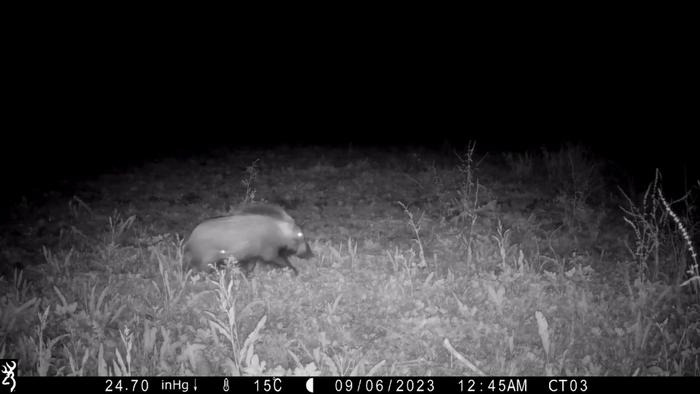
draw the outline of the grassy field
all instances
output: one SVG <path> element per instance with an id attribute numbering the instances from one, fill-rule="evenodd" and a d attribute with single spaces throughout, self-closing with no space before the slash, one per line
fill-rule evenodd
<path id="1" fill-rule="evenodd" d="M 686 196 L 663 196 L 660 180 L 649 174 L 649 188 L 633 192 L 608 172 L 609 167 L 580 147 L 570 146 L 558 150 L 504 155 L 468 149 L 440 156 L 428 152 L 306 148 L 259 151 L 213 152 L 211 156 L 184 160 L 166 159 L 86 181 L 65 192 L 50 192 L 36 200 L 20 202 L 3 229 L 0 258 L 4 266 L 0 286 L 0 358 L 18 358 L 21 375 L 478 375 L 700 375 L 700 300 L 686 271 L 696 263 L 693 235 L 697 231 L 693 201 L 699 184 Z M 316 255 L 312 260 L 292 260 L 301 274 L 260 266 L 249 279 L 233 268 L 217 274 L 193 273 L 182 264 L 182 241 L 201 220 L 229 212 L 240 203 L 249 200 L 279 203 L 301 224 Z"/>

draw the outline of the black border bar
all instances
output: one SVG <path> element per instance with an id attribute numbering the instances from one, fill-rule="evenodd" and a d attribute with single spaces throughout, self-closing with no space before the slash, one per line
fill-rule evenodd
<path id="1" fill-rule="evenodd" d="M 613 392 L 670 392 L 674 393 L 697 392 L 700 382 L 700 377 L 504 377 L 398 377 L 381 376 L 377 377 L 313 377 L 313 393 L 507 393 L 590 393 Z M 64 393 L 84 392 L 95 393 L 171 393 L 308 393 L 307 387 L 310 377 L 180 377 L 176 376 L 146 377 L 31 377 L 17 376 L 15 393 L 43 392 Z M 9 392 L 9 386 L 0 386 L 0 393 Z"/>

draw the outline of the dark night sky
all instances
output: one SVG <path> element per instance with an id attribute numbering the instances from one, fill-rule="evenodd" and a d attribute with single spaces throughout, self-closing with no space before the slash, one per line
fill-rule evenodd
<path id="1" fill-rule="evenodd" d="M 531 45 L 487 48 L 493 56 L 474 56 L 467 62 L 460 51 L 445 51 L 420 58 L 376 51 L 357 58 L 336 50 L 333 55 L 298 62 L 292 58 L 220 57 L 177 57 L 153 52 L 150 46 L 128 57 L 102 52 L 67 51 L 62 45 L 54 52 L 32 48 L 41 58 L 17 57 L 15 87 L 8 90 L 10 96 L 0 156 L 6 194 L 21 194 L 26 188 L 65 176 L 77 178 L 113 167 L 165 156 L 185 157 L 197 153 L 205 153 L 212 147 L 250 143 L 271 148 L 280 143 L 370 146 L 392 146 L 413 145 L 439 147 L 447 140 L 457 147 L 468 140 L 477 140 L 480 150 L 492 152 L 557 147 L 564 142 L 579 142 L 645 177 L 656 166 L 666 165 L 673 171 L 694 165 L 698 143 L 689 139 L 698 132 L 697 103 L 688 98 L 697 93 L 698 75 L 688 52 L 661 41 L 651 48 L 649 39 L 630 49 L 630 42 L 613 42 L 606 46 L 544 46 L 538 51 Z"/>
<path id="2" fill-rule="evenodd" d="M 248 90 L 242 94 L 227 94 L 204 87 L 169 85 L 163 82 L 146 88 L 133 81 L 115 81 L 110 85 L 78 86 L 46 80 L 39 91 L 26 91 L 15 104 L 17 122 L 5 134 L 4 161 L 25 161 L 25 168 L 68 165 L 82 162 L 84 157 L 96 161 L 124 160 L 126 156 L 145 156 L 176 152 L 186 154 L 189 150 L 229 144 L 252 143 L 271 146 L 284 143 L 343 145 L 352 141 L 355 145 L 396 146 L 404 144 L 439 146 L 446 140 L 456 143 L 472 139 L 488 150 L 536 149 L 542 144 L 555 146 L 562 142 L 579 141 L 613 157 L 640 159 L 645 163 L 655 156 L 661 161 L 680 159 L 692 152 L 691 134 L 699 129 L 693 102 L 676 94 L 672 81 L 666 86 L 635 85 L 634 80 L 612 83 L 610 78 L 598 81 L 592 79 L 555 86 L 506 80 L 490 88 L 483 85 L 473 94 L 457 92 L 448 88 L 397 84 L 366 91 L 349 83 L 337 85 L 334 93 L 320 87 L 306 89 L 300 85 L 280 87 L 278 92 Z"/>
<path id="3" fill-rule="evenodd" d="M 36 176 L 66 169 L 72 170 L 88 167 L 95 169 L 112 163 L 170 155 L 186 156 L 190 153 L 205 152 L 209 147 L 247 143 L 270 147 L 283 143 L 370 146 L 417 145 L 439 147 L 445 140 L 457 145 L 471 139 L 477 141 L 482 149 L 495 152 L 507 150 L 537 149 L 543 145 L 555 147 L 564 142 L 580 142 L 607 156 L 634 166 L 646 166 L 655 163 L 691 163 L 698 145 L 689 140 L 699 124 L 691 115 L 691 103 L 657 90 L 645 92 L 641 88 L 622 96 L 580 86 L 580 97 L 558 95 L 554 87 L 539 93 L 536 86 L 512 87 L 514 94 L 498 90 L 473 97 L 448 96 L 429 98 L 435 91 L 419 90 L 385 96 L 355 91 L 327 97 L 304 93 L 280 95 L 264 102 L 264 92 L 250 98 L 219 95 L 198 97 L 202 92 L 186 90 L 161 91 L 157 96 L 124 89 L 109 97 L 84 89 L 82 95 L 66 96 L 56 93 L 31 102 L 21 110 L 15 133 L 6 132 L 3 150 L 3 165 L 14 177 L 23 178 L 25 173 Z M 53 91 L 64 92 L 67 86 L 59 86 Z"/>

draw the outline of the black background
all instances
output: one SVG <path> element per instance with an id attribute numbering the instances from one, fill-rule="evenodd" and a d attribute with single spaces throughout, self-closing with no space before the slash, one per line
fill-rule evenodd
<path id="1" fill-rule="evenodd" d="M 697 62 L 685 46 L 682 31 L 622 31 L 612 35 L 590 29 L 566 35 L 534 29 L 523 34 L 484 32 L 464 37 L 449 32 L 427 38 L 417 34 L 376 36 L 347 34 L 329 37 L 314 31 L 296 39 L 280 36 L 264 39 L 248 37 L 210 43 L 165 34 L 147 37 L 112 35 L 92 39 L 85 31 L 36 37 L 16 43 L 6 83 L 6 111 L 0 156 L 5 200 L 46 188 L 61 180 L 72 181 L 164 157 L 186 158 L 206 154 L 215 148 L 248 145 L 273 149 L 281 145 L 304 145 L 388 147 L 460 148 L 469 140 L 477 141 L 479 151 L 496 153 L 558 147 L 567 142 L 579 143 L 622 166 L 639 184 L 651 181 L 654 168 L 661 168 L 668 183 L 682 184 L 696 180 L 697 132 Z"/>

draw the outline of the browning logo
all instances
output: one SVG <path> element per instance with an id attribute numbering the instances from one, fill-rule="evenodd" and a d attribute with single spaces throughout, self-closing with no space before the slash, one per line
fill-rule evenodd
<path id="1" fill-rule="evenodd" d="M 14 392 L 16 387 L 15 372 L 17 365 L 17 359 L 0 359 L 0 371 L 4 376 L 2 383 L 2 389 L 0 389 L 0 392 Z"/>

